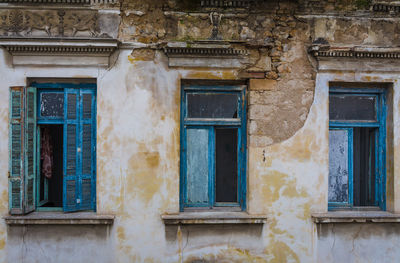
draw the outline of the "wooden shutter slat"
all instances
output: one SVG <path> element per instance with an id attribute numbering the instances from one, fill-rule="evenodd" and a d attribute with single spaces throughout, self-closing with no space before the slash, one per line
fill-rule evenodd
<path id="1" fill-rule="evenodd" d="M 77 107 L 77 94 L 71 93 L 67 93 L 67 119 L 76 119 Z"/>
<path id="2" fill-rule="evenodd" d="M 82 174 L 85 175 L 90 175 L 92 171 L 92 135 L 91 133 L 92 129 L 91 124 L 83 124 L 82 141 Z"/>
<path id="3" fill-rule="evenodd" d="M 21 209 L 21 181 L 18 177 L 18 179 L 11 178 L 9 182 L 10 183 L 11 193 L 11 205 L 10 203 L 11 211 L 12 211 L 15 209 Z"/>
<path id="4" fill-rule="evenodd" d="M 79 193 L 79 184 L 78 186 L 79 178 L 79 161 L 78 154 L 79 140 L 78 136 L 79 132 L 79 120 L 78 111 L 79 103 L 78 105 L 79 94 L 77 89 L 67 88 L 65 92 L 66 99 L 63 100 L 67 103 L 63 106 L 65 107 L 64 134 L 64 165 L 63 188 L 63 211 L 75 211 L 79 210 L 80 201 L 78 191 Z"/>
<path id="5" fill-rule="evenodd" d="M 77 129 L 77 125 L 75 124 L 67 124 L 67 131 L 66 135 L 67 139 L 67 146 L 66 150 L 67 154 L 67 171 L 66 175 L 68 176 L 71 175 L 75 176 L 76 174 L 76 168 L 77 164 L 76 162 L 77 144 L 76 139 Z"/>
<path id="6" fill-rule="evenodd" d="M 36 89 L 29 87 L 25 89 L 25 108 L 26 112 L 25 116 L 24 135 L 25 142 L 24 155 L 25 164 L 24 169 L 24 212 L 27 213 L 35 210 L 35 192 L 36 170 L 36 104 Z"/>
<path id="7" fill-rule="evenodd" d="M 82 111 L 83 119 L 91 119 L 92 117 L 92 94 L 88 93 L 84 93 L 82 96 Z"/>
<path id="8" fill-rule="evenodd" d="M 21 176 L 21 166 L 22 140 L 22 124 L 18 123 L 12 123 L 10 124 L 11 134 L 11 176 L 13 177 L 17 176 Z"/>
<path id="9" fill-rule="evenodd" d="M 24 87 L 10 87 L 10 107 L 9 130 L 10 128 L 9 137 L 9 148 L 10 146 L 9 166 L 10 173 L 9 180 L 9 208 L 10 214 L 23 214 L 23 184 L 21 180 L 23 179 L 23 168 L 24 126 L 23 116 L 24 114 Z"/>
<path id="10" fill-rule="evenodd" d="M 80 101 L 81 105 L 80 112 L 80 143 L 82 150 L 80 157 L 80 167 L 81 171 L 80 178 L 79 192 L 81 200 L 80 209 L 81 210 L 95 209 L 95 143 L 95 89 L 82 87 L 80 90 Z"/>
<path id="11" fill-rule="evenodd" d="M 87 179 L 82 179 L 82 197 L 81 208 L 82 210 L 89 209 L 91 208 L 92 204 L 92 189 L 91 191 L 92 186 L 92 182 L 91 178 Z"/>
<path id="12" fill-rule="evenodd" d="M 95 137 L 95 89 L 82 87 L 85 85 L 79 85 L 79 88 L 70 88 L 66 89 L 66 115 L 64 132 L 65 158 L 64 191 L 64 211 L 95 210 L 95 156 L 94 151 Z"/>

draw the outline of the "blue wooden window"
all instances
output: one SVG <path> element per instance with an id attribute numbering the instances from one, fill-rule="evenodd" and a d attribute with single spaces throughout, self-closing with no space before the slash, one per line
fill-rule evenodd
<path id="1" fill-rule="evenodd" d="M 42 83 L 33 83 L 31 88 L 15 87 L 10 88 L 10 206 L 10 214 L 22 214 L 35 210 L 61 210 L 65 211 L 96 210 L 96 84 Z M 59 156 L 57 163 L 53 162 L 53 175 L 50 179 L 43 176 L 41 172 L 41 132 L 45 128 L 52 131 L 53 140 L 57 139 L 53 144 L 58 144 L 57 150 L 53 150 L 54 157 Z M 59 196 L 60 203 L 51 200 L 50 196 Z M 53 186 L 59 183 L 59 187 Z"/>
<path id="2" fill-rule="evenodd" d="M 348 89 L 337 87 L 331 87 L 329 95 L 329 173 L 328 206 L 329 210 L 358 207 L 374 206 L 386 210 L 386 171 L 385 167 L 386 161 L 386 92 L 384 88 Z"/>
<path id="3" fill-rule="evenodd" d="M 24 214 L 35 210 L 35 191 L 36 169 L 35 170 L 36 157 L 36 89 L 28 87 L 10 87 L 10 102 L 9 111 L 10 115 L 9 132 L 9 156 L 9 212 L 12 214 Z"/>
<path id="4" fill-rule="evenodd" d="M 186 208 L 204 208 L 211 209 L 215 207 L 237 207 L 243 210 L 246 209 L 246 91 L 245 86 L 205 86 L 183 85 L 181 96 L 181 161 L 180 210 L 182 211 Z"/>

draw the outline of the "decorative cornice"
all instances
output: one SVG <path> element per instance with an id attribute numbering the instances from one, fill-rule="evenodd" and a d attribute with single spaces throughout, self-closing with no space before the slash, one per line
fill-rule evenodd
<path id="1" fill-rule="evenodd" d="M 400 48 L 392 48 L 370 47 L 340 47 L 318 46 L 312 46 L 310 49 L 310 53 L 317 58 L 335 58 L 342 57 L 346 58 L 367 59 L 400 59 Z"/>
<path id="2" fill-rule="evenodd" d="M 393 3 L 391 2 L 375 2 L 372 6 L 372 10 L 376 12 L 394 12 L 399 13 L 400 11 L 400 2 Z"/>
<path id="3" fill-rule="evenodd" d="M 183 42 L 171 42 L 163 49 L 168 58 L 168 65 L 171 67 L 190 67 L 223 68 L 239 68 L 244 64 L 248 63 L 248 52 L 244 49 L 239 49 L 234 47 L 228 42 L 216 40 L 211 40 L 207 41 L 198 41 L 189 43 Z"/>
<path id="4" fill-rule="evenodd" d="M 248 8 L 252 6 L 257 0 L 201 0 L 201 4 L 200 2 L 201 7 L 210 8 Z"/>
<path id="5" fill-rule="evenodd" d="M 54 38 L 50 39 L 40 38 L 33 38 L 29 39 L 19 38 L 14 39 L 0 38 L 0 46 L 7 50 L 11 54 L 12 60 L 12 64 L 16 66 L 73 66 L 108 67 L 110 64 L 110 56 L 118 47 L 119 43 L 117 40 L 109 39 L 71 39 Z"/>
<path id="6" fill-rule="evenodd" d="M 41 45 L 33 46 L 25 46 L 12 45 L 8 46 L 5 46 L 6 50 L 13 54 L 21 54 L 28 53 L 30 54 L 34 53 L 38 54 L 43 53 L 48 54 L 61 54 L 65 53 L 72 54 L 107 54 L 112 53 L 115 49 L 115 47 L 87 47 L 65 46 L 45 46 Z"/>
<path id="7" fill-rule="evenodd" d="M 103 55 L 108 56 L 118 48 L 118 41 L 109 39 L 101 40 L 103 39 L 59 39 L 55 38 L 51 39 L 46 39 L 42 38 L 32 39 L 17 38 L 13 39 L 0 38 L 0 46 L 4 47 L 11 55 L 83 55 L 81 54 L 90 55 Z"/>
<path id="8" fill-rule="evenodd" d="M 194 57 L 232 57 L 243 56 L 248 55 L 247 51 L 245 50 L 230 48 L 202 48 L 180 47 L 166 47 L 165 52 L 168 57 L 183 57 L 187 56 Z"/>

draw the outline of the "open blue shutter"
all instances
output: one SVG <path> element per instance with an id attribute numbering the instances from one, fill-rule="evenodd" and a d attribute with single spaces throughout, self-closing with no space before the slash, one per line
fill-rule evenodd
<path id="1" fill-rule="evenodd" d="M 95 114 L 95 89 L 80 89 L 80 105 L 81 103 L 80 124 L 81 148 L 82 150 L 79 157 L 80 161 L 80 165 L 79 192 L 81 201 L 80 210 L 94 210 L 96 201 L 95 188 L 95 124 L 96 117 Z"/>
<path id="2" fill-rule="evenodd" d="M 63 174 L 63 211 L 77 211 L 81 200 L 78 197 L 78 178 L 79 180 L 78 171 L 78 151 L 81 151 L 78 149 L 79 141 L 78 143 L 79 121 L 79 94 L 77 89 L 66 89 L 64 103 L 65 103 L 64 108 L 65 113 L 64 132 Z"/>
<path id="3" fill-rule="evenodd" d="M 23 207 L 22 203 L 23 199 L 23 185 L 22 181 L 23 177 L 23 148 L 24 144 L 23 141 L 24 121 L 23 123 L 24 115 L 24 87 L 10 87 L 10 111 L 9 122 L 10 120 L 9 129 L 9 155 L 10 153 L 9 162 L 9 208 L 10 214 L 23 214 Z"/>
<path id="4" fill-rule="evenodd" d="M 95 127 L 96 123 L 95 108 L 96 104 L 95 89 L 82 89 L 66 89 L 65 96 L 65 112 L 66 119 L 64 123 L 64 176 L 63 185 L 64 189 L 63 198 L 63 207 L 64 211 L 95 210 L 96 199 L 95 164 Z"/>
<path id="5" fill-rule="evenodd" d="M 24 171 L 24 212 L 27 213 L 33 211 L 35 208 L 35 199 L 36 165 L 36 88 L 25 88 L 25 108 L 26 112 L 25 116 L 24 135 L 25 140 L 24 145 L 25 145 L 24 158 L 25 162 Z"/>
<path id="6" fill-rule="evenodd" d="M 36 89 L 32 88 L 16 87 L 10 87 L 10 94 L 10 159 L 9 194 L 9 202 L 10 214 L 24 214 L 35 210 L 35 191 L 36 169 Z"/>

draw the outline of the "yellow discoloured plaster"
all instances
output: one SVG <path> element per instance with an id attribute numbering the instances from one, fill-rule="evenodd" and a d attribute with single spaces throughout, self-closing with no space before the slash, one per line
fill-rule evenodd
<path id="1" fill-rule="evenodd" d="M 228 80 L 237 79 L 237 72 L 235 71 L 202 71 L 198 70 L 200 71 L 191 71 L 185 75 L 185 78 L 192 79 L 209 79 L 224 80 Z"/>

